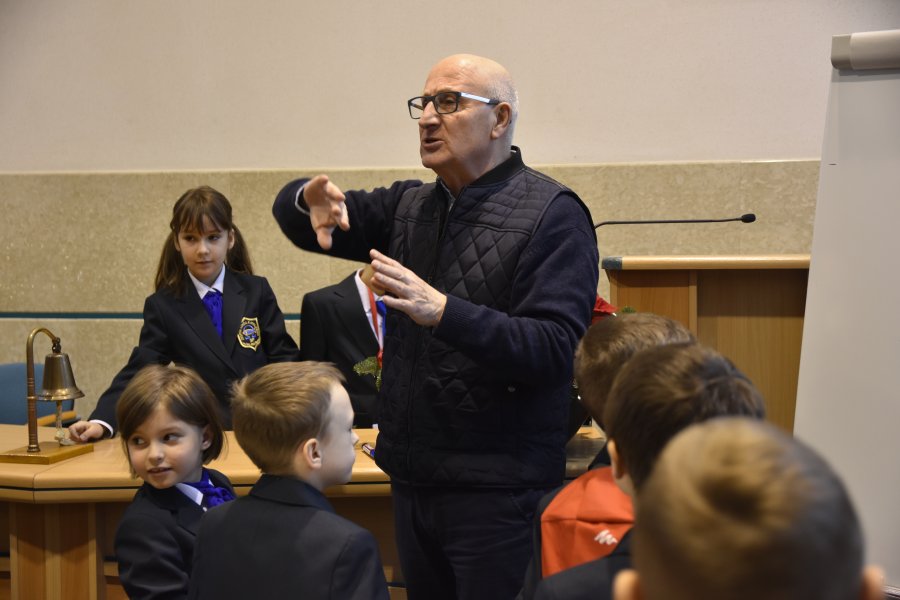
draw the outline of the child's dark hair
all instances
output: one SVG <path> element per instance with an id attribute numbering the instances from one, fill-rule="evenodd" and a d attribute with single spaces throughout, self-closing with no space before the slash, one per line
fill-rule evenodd
<path id="1" fill-rule="evenodd" d="M 128 456 L 128 440 L 159 406 L 164 407 L 175 418 L 197 427 L 210 427 L 210 445 L 202 453 L 203 465 L 218 457 L 224 445 L 224 437 L 218 402 L 210 388 L 194 370 L 181 366 L 149 365 L 140 370 L 132 379 L 119 398 L 116 408 L 116 418 L 124 452 Z"/>
<path id="2" fill-rule="evenodd" d="M 720 416 L 745 416 L 761 419 L 765 417 L 765 403 L 760 393 L 746 376 L 725 357 L 713 349 L 694 343 L 678 343 L 648 348 L 637 353 L 627 362 L 616 378 L 605 407 L 604 422 L 609 439 L 614 442 L 618 456 L 638 493 L 667 442 L 689 425 Z"/>
<path id="3" fill-rule="evenodd" d="M 234 246 L 227 252 L 226 263 L 230 270 L 241 273 L 252 274 L 252 268 L 248 250 L 240 232 L 233 222 L 231 205 L 225 196 L 208 185 L 187 190 L 175 203 L 169 233 L 162 251 L 155 280 L 156 291 L 167 289 L 178 295 L 182 293 L 187 276 L 183 260 L 175 245 L 178 233 L 184 231 L 193 231 L 202 232 L 204 218 L 220 229 L 234 234 Z"/>

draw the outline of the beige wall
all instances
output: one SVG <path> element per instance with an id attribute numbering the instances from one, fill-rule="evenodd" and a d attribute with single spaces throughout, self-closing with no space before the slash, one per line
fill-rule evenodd
<path id="1" fill-rule="evenodd" d="M 895 0 L 491 0 L 459 0 L 450 4 L 405 0 L 387 2 L 266 0 L 159 0 L 135 2 L 116 0 L 0 0 L 0 172 L 63 171 L 409 167 L 418 165 L 415 126 L 404 109 L 406 99 L 419 93 L 429 66 L 444 55 L 465 50 L 494 57 L 510 69 L 520 88 L 522 114 L 517 133 L 526 161 L 535 164 L 591 164 L 629 161 L 805 159 L 820 155 L 827 93 L 831 35 L 900 27 L 900 3 Z"/>

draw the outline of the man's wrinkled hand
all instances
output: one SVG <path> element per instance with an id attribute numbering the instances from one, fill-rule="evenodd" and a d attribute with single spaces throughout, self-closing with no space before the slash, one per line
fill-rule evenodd
<path id="1" fill-rule="evenodd" d="M 370 253 L 372 267 L 375 272 L 373 280 L 388 292 L 384 297 L 385 306 L 404 312 L 418 324 L 425 326 L 436 326 L 441 320 L 447 300 L 447 296 L 433 288 L 413 272 L 396 261 L 373 249 Z"/>

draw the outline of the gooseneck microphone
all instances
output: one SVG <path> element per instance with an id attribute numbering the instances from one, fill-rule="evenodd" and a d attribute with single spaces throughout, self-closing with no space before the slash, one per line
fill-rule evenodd
<path id="1" fill-rule="evenodd" d="M 720 219 L 687 219 L 665 220 L 638 220 L 616 221 L 604 221 L 594 224 L 594 229 L 607 225 L 634 224 L 648 224 L 701 223 L 710 223 L 733 222 L 739 221 L 743 223 L 754 223 L 757 216 L 753 213 L 747 213 L 739 217 Z"/>

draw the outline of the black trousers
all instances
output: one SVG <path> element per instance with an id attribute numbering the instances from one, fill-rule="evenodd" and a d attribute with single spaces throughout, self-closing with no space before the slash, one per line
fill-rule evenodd
<path id="1" fill-rule="evenodd" d="M 522 586 L 525 572 L 532 555 L 532 535 L 533 519 L 538 501 L 550 489 L 489 489 L 416 487 L 393 482 L 392 487 L 397 545 L 409 600 L 478 600 L 502 600 L 514 598 Z"/>

